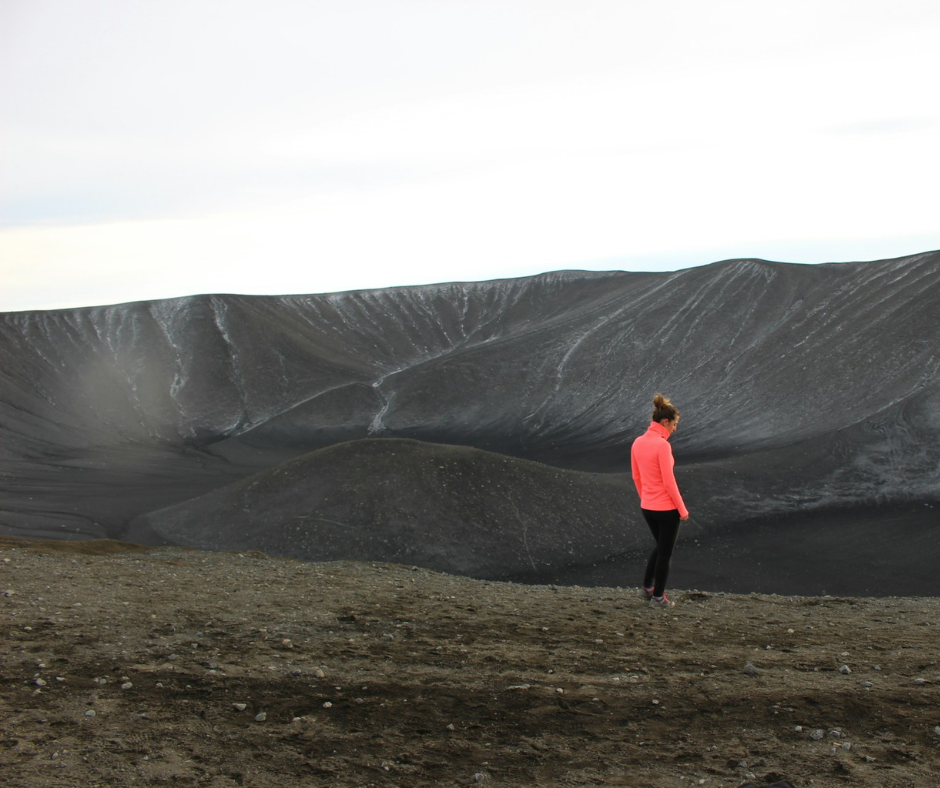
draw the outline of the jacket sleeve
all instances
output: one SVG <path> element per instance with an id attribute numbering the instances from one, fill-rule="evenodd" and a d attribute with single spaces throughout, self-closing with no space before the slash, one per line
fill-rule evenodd
<path id="1" fill-rule="evenodd" d="M 635 449 L 631 449 L 631 455 L 632 475 L 639 496 L 642 500 L 642 484 L 638 461 L 637 461 Z"/>
<path id="2" fill-rule="evenodd" d="M 667 442 L 663 441 L 663 445 L 659 450 L 659 462 L 664 486 L 679 513 L 681 517 L 686 517 L 689 513 L 680 494 L 674 474 L 674 460 L 671 448 Z"/>

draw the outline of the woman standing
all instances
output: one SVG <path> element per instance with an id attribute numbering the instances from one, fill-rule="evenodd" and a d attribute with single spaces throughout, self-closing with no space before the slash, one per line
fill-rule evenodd
<path id="1" fill-rule="evenodd" d="M 668 577 L 672 553 L 677 540 L 680 522 L 688 519 L 689 513 L 681 497 L 673 472 L 674 459 L 668 440 L 678 427 L 679 411 L 666 397 L 659 393 L 654 396 L 652 420 L 645 434 L 635 439 L 631 451 L 632 473 L 640 498 L 641 510 L 657 543 L 646 566 L 642 591 L 652 607 L 671 608 L 675 603 L 669 600 L 665 593 L 665 585 Z"/>

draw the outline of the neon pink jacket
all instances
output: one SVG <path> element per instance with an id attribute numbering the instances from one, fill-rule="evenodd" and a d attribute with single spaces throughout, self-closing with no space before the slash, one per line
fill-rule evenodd
<path id="1" fill-rule="evenodd" d="M 674 459 L 669 441 L 670 433 L 658 422 L 651 422 L 647 431 L 633 442 L 631 451 L 632 471 L 633 478 L 640 496 L 641 508 L 654 511 L 665 511 L 677 509 L 682 517 L 688 516 L 688 511 L 680 494 L 674 475 Z"/>

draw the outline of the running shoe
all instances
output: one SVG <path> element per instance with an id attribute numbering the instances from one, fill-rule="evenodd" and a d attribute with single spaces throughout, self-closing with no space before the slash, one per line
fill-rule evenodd
<path id="1" fill-rule="evenodd" d="M 651 587 L 641 586 L 639 596 L 648 600 L 652 598 L 654 593 L 654 588 Z"/>
<path id="2" fill-rule="evenodd" d="M 670 600 L 664 593 L 662 597 L 653 596 L 650 600 L 650 607 L 655 608 L 667 609 L 675 607 L 675 603 Z"/>

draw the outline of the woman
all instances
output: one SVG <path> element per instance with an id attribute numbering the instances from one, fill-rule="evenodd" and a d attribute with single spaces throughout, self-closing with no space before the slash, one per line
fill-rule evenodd
<path id="1" fill-rule="evenodd" d="M 679 411 L 666 397 L 659 393 L 654 395 L 652 421 L 645 434 L 635 439 L 631 451 L 632 473 L 640 498 L 641 511 L 652 532 L 656 545 L 647 563 L 642 590 L 643 597 L 650 599 L 650 607 L 668 608 L 675 607 L 664 592 L 669 572 L 671 556 L 677 540 L 680 522 L 688 519 L 689 513 L 682 499 L 673 473 L 674 459 L 668 440 L 678 427 Z"/>

